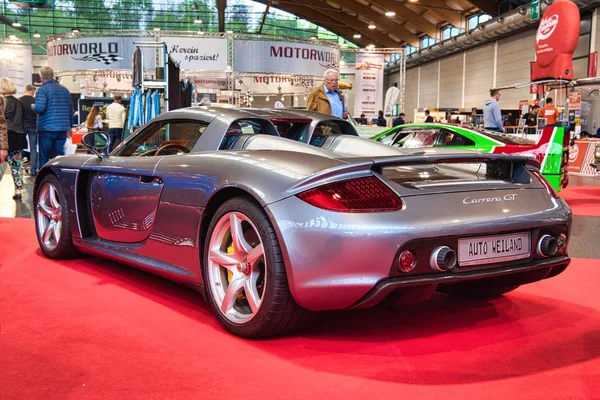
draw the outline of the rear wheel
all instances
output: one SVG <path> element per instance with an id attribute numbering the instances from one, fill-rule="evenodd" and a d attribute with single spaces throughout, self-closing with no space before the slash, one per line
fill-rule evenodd
<path id="1" fill-rule="evenodd" d="M 48 175 L 42 180 L 34 202 L 36 208 L 35 215 L 36 230 L 38 241 L 42 250 L 46 257 L 54 259 L 68 259 L 76 257 L 80 255 L 73 244 L 69 222 L 74 216 L 69 213 L 65 196 L 58 180 L 55 175 Z"/>
<path id="2" fill-rule="evenodd" d="M 477 285 L 477 282 L 470 282 L 468 283 L 463 283 L 456 285 L 439 288 L 438 291 L 458 297 L 471 298 L 493 298 L 501 296 L 518 288 L 520 285 L 505 287 L 493 287 Z"/>
<path id="3" fill-rule="evenodd" d="M 310 313 L 296 304 L 290 292 L 281 251 L 273 227 L 262 209 L 247 198 L 239 197 L 227 201 L 216 212 L 209 227 L 204 250 L 204 278 L 208 299 L 220 321 L 226 329 L 236 335 L 251 338 L 257 338 L 280 334 L 295 329 L 308 320 Z"/>

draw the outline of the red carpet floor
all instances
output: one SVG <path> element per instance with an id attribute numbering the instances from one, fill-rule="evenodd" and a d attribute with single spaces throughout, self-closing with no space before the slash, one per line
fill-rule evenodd
<path id="1" fill-rule="evenodd" d="M 573 186 L 569 185 L 559 193 L 565 199 L 571 208 L 574 215 L 585 216 L 600 216 L 600 186 Z"/>
<path id="2" fill-rule="evenodd" d="M 346 399 L 382 398 L 447 399 L 600 399 L 600 260 L 577 259 L 563 275 L 525 287 L 494 301 L 463 301 L 441 296 L 398 312 L 380 309 L 327 313 L 311 329 L 289 337 L 260 341 L 241 340 L 222 331 L 198 293 L 141 272 L 96 257 L 60 263 L 46 259 L 39 252 L 31 219 L 0 219 L 0 400 L 13 399 L 311 399 L 315 398 Z"/>

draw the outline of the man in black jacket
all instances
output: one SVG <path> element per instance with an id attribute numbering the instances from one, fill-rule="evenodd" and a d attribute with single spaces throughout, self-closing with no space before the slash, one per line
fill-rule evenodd
<path id="1" fill-rule="evenodd" d="M 29 156 L 31 168 L 31 175 L 35 176 L 38 169 L 37 161 L 38 157 L 38 152 L 37 148 L 38 142 L 37 131 L 37 115 L 32 111 L 32 106 L 35 102 L 34 96 L 36 89 L 36 87 L 32 85 L 27 85 L 24 94 L 20 99 L 24 107 L 24 125 L 27 135 L 29 143 L 30 156 Z"/>

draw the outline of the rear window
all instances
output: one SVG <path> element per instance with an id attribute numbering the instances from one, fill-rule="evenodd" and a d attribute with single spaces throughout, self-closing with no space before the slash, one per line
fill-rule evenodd
<path id="1" fill-rule="evenodd" d="M 280 136 L 286 138 L 297 141 L 302 141 L 306 136 L 310 128 L 312 120 L 308 119 L 300 119 L 296 120 L 290 119 L 271 119 L 271 121 L 275 126 Z"/>
<path id="2" fill-rule="evenodd" d="M 326 120 L 321 122 L 316 126 L 319 128 L 327 135 L 329 134 L 346 135 L 358 136 L 358 134 L 353 126 L 349 122 L 342 120 Z"/>

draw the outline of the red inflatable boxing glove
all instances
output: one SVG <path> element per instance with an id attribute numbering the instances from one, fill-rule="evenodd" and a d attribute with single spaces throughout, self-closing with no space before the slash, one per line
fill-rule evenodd
<path id="1" fill-rule="evenodd" d="M 547 79 L 561 79 L 572 80 L 574 76 L 573 71 L 572 58 L 578 42 L 580 30 L 580 14 L 578 6 L 569 0 L 558 0 L 546 9 L 537 31 L 536 40 L 536 62 L 532 65 L 531 76 L 532 81 Z"/>

